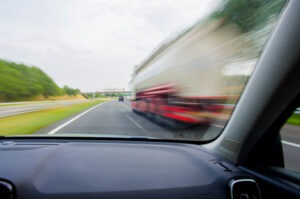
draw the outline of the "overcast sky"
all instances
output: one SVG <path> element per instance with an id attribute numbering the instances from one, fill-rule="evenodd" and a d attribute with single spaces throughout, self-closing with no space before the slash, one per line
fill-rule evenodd
<path id="1" fill-rule="evenodd" d="M 59 86 L 66 85 L 86 91 L 94 91 L 109 88 L 127 88 L 134 66 L 141 62 L 151 51 L 169 35 L 194 22 L 206 13 L 211 5 L 211 0 L 48 0 L 0 0 L 0 58 L 16 62 L 39 67 L 52 77 Z"/>

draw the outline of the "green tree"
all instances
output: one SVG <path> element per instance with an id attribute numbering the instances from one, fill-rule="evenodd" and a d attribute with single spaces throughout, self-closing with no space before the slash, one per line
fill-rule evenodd
<path id="1" fill-rule="evenodd" d="M 261 27 L 265 25 L 265 23 L 277 16 L 287 0 L 226 0 L 222 5 L 220 9 L 215 13 L 213 15 L 214 18 L 223 18 L 226 20 L 230 21 L 240 27 L 240 29 L 247 32 Z"/>
<path id="2" fill-rule="evenodd" d="M 70 87 L 66 86 L 63 87 L 63 88 L 66 94 L 72 96 L 70 95 L 74 96 L 80 93 L 80 90 L 78 89 L 74 89 Z"/>
<path id="3" fill-rule="evenodd" d="M 0 101 L 12 101 L 27 100 L 33 97 L 38 95 L 42 95 L 46 97 L 62 95 L 64 91 L 60 88 L 57 85 L 49 76 L 40 69 L 36 67 L 32 66 L 27 66 L 23 64 L 19 64 L 3 60 L 0 60 Z"/>

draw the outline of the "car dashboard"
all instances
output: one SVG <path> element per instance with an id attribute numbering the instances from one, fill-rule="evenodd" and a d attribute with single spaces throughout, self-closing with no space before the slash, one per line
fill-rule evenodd
<path id="1" fill-rule="evenodd" d="M 232 198 L 243 195 L 254 196 L 260 199 L 258 186 L 254 180 L 235 166 L 200 146 L 195 144 L 160 142 L 109 140 L 81 140 L 11 139 L 2 141 L 0 145 L 0 192 L 1 198 L 130 198 Z"/>

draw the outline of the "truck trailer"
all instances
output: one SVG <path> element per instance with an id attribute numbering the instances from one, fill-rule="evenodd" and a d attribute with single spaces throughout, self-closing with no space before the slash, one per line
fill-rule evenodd
<path id="1" fill-rule="evenodd" d="M 134 112 L 142 114 L 159 122 L 167 120 L 179 124 L 186 126 L 190 126 L 200 124 L 225 123 L 233 110 L 235 104 L 256 61 L 253 57 L 255 57 L 258 42 L 251 40 L 251 33 L 245 32 L 241 30 L 233 23 L 225 19 L 213 19 L 209 19 L 200 21 L 171 39 L 167 40 L 140 64 L 135 67 L 133 73 L 131 82 L 132 96 L 131 107 Z"/>

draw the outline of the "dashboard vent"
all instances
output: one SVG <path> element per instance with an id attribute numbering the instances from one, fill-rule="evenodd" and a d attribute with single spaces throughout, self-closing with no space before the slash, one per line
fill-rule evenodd
<path id="1" fill-rule="evenodd" d="M 229 185 L 230 187 L 230 191 L 231 199 L 261 199 L 261 197 L 258 185 L 253 179 L 239 179 L 235 180 L 231 180 Z"/>
<path id="2" fill-rule="evenodd" d="M 0 199 L 11 199 L 15 198 L 15 192 L 13 187 L 12 184 L 9 183 L 4 181 L 0 181 Z"/>

